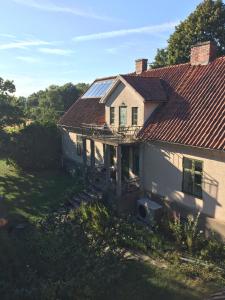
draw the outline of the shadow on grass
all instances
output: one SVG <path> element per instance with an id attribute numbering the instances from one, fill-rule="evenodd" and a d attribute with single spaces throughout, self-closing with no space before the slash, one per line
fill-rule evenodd
<path id="1" fill-rule="evenodd" d="M 182 275 L 175 277 L 174 272 L 167 270 L 158 268 L 146 263 L 138 261 L 128 261 L 126 265 L 122 279 L 115 284 L 112 289 L 108 291 L 107 295 L 105 295 L 105 299 L 130 300 L 147 300 L 152 299 L 157 300 L 161 299 L 174 300 L 191 300 L 203 299 L 201 293 L 195 288 L 191 288 L 190 285 L 186 284 L 182 281 Z"/>
<path id="2" fill-rule="evenodd" d="M 32 222 L 45 216 L 50 212 L 58 209 L 63 200 L 63 197 L 66 189 L 72 186 L 76 183 L 76 180 L 59 170 L 36 172 L 29 173 L 23 172 L 17 172 L 14 168 L 4 165 L 1 161 L 0 170 L 0 195 L 3 195 L 3 199 L 0 203 L 0 217 L 8 217 L 11 222 L 25 220 Z"/>

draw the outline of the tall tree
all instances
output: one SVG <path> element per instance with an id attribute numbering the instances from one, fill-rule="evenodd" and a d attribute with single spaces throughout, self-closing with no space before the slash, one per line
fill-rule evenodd
<path id="1" fill-rule="evenodd" d="M 13 81 L 5 80 L 0 77 L 0 129 L 4 128 L 6 126 L 10 126 L 15 125 L 21 123 L 23 115 L 23 111 L 22 110 L 17 104 L 16 97 L 12 94 L 16 91 Z"/>
<path id="2" fill-rule="evenodd" d="M 88 87 L 88 85 L 84 83 L 80 83 L 76 85 L 68 83 L 62 86 L 53 85 L 49 86 L 46 90 L 37 92 L 33 94 L 28 97 L 27 106 L 27 116 L 32 119 L 36 120 L 43 123 L 55 123 L 59 118 L 79 97 Z"/>
<path id="3" fill-rule="evenodd" d="M 215 42 L 218 50 L 216 55 L 220 56 L 225 54 L 225 5 L 222 0 L 205 0 L 199 5 L 198 5 L 195 11 L 189 15 L 187 19 L 182 22 L 175 28 L 175 32 L 171 35 L 168 41 L 168 47 L 165 49 L 158 49 L 158 51 L 154 61 L 151 67 L 159 67 L 174 64 L 184 63 L 190 61 L 190 50 L 191 46 L 199 42 L 202 42 L 210 40 Z"/>
<path id="4" fill-rule="evenodd" d="M 17 99 L 13 94 L 15 91 L 15 86 L 13 82 L 8 80 L 5 80 L 0 77 L 0 156 L 4 156 L 8 154 L 9 136 L 5 130 L 3 129 L 7 126 L 10 126 L 17 125 L 21 123 L 23 119 L 23 110 L 18 106 Z"/>

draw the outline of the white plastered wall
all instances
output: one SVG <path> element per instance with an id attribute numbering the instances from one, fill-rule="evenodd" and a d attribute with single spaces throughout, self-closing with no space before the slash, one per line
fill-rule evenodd
<path id="1" fill-rule="evenodd" d="M 199 210 L 203 212 L 207 215 L 223 222 L 225 222 L 225 153 L 223 152 L 209 150 L 172 144 L 162 143 L 146 143 L 144 146 L 143 157 L 144 163 L 142 167 L 143 174 L 142 179 L 145 190 L 165 197 L 168 201 L 176 201 L 193 209 Z M 194 159 L 203 161 L 203 197 L 200 199 L 182 192 L 183 166 L 182 161 L 184 156 Z"/>
<path id="2" fill-rule="evenodd" d="M 74 132 L 69 131 L 63 128 L 62 133 L 62 143 L 63 153 L 66 157 L 79 163 L 83 162 L 82 154 L 80 157 L 77 153 L 77 138 L 78 134 Z M 96 141 L 94 142 L 95 148 L 95 165 L 99 165 L 104 163 L 104 157 L 103 144 L 100 142 Z M 87 164 L 90 165 L 91 159 L 90 161 L 91 149 L 91 143 L 89 139 L 87 139 L 86 142 L 86 146 Z"/>
<path id="3" fill-rule="evenodd" d="M 105 106 L 106 122 L 110 127 L 110 106 L 115 107 L 115 122 L 114 126 L 119 128 L 119 107 L 123 105 L 127 106 L 127 127 L 132 126 L 132 107 L 138 107 L 138 121 L 137 126 L 143 126 L 144 122 L 147 120 L 150 115 L 158 105 L 158 103 L 144 102 L 142 98 L 133 88 L 128 85 L 123 84 L 121 81 L 111 94 L 111 95 L 107 97 Z"/>

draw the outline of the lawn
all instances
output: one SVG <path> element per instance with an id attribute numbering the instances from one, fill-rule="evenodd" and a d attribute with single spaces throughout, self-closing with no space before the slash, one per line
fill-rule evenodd
<path id="1" fill-rule="evenodd" d="M 18 276 L 18 270 L 22 269 L 26 267 L 26 257 L 31 256 L 34 261 L 38 260 L 35 253 L 31 253 L 24 245 L 24 237 L 27 231 L 34 235 L 36 221 L 41 219 L 60 207 L 65 190 L 75 184 L 75 179 L 73 179 L 62 172 L 58 171 L 20 173 L 13 167 L 6 164 L 6 161 L 0 159 L 0 195 L 4 195 L 0 203 L 0 218 L 5 218 L 9 223 L 4 227 L 0 228 L 0 266 L 1 270 L 0 281 L 0 289 L 1 299 L 12 299 L 10 295 L 10 283 L 14 282 L 14 278 Z M 174 300 L 182 299 L 186 300 L 191 299 L 204 299 L 205 295 L 215 291 L 221 286 L 223 281 L 214 271 L 206 270 L 200 266 L 181 264 L 178 260 L 171 263 L 164 256 L 162 259 L 154 258 L 154 263 L 150 260 L 146 261 L 134 259 L 126 262 L 121 278 L 111 286 L 105 294 L 104 299 L 120 300 L 143 300 L 152 299 L 156 300 L 163 299 Z M 15 231 L 13 233 L 8 230 L 9 226 L 14 226 L 20 223 L 27 224 L 24 229 Z M 5 286 L 5 277 L 9 283 L 9 286 L 1 292 L 2 285 L 3 280 Z"/>
<path id="2" fill-rule="evenodd" d="M 6 160 L 0 160 L 0 195 L 2 195 L 4 199 L 0 203 L 0 217 L 6 218 L 10 223 L 13 222 L 27 221 L 32 223 L 46 216 L 50 212 L 59 208 L 66 188 L 68 188 L 74 185 L 74 179 L 60 171 L 25 172 L 18 172 L 13 166 L 7 165 Z"/>

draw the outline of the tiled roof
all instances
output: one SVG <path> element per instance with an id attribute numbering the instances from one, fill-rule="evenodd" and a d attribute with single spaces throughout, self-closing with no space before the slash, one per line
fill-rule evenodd
<path id="1" fill-rule="evenodd" d="M 105 122 L 105 108 L 104 104 L 99 103 L 100 98 L 79 98 L 70 108 L 61 118 L 58 123 L 59 125 L 76 128 L 74 127 L 80 127 L 82 123 L 87 124 L 103 125 Z"/>
<path id="2" fill-rule="evenodd" d="M 166 88 L 166 84 L 162 79 L 155 77 L 145 77 L 139 76 L 125 75 L 121 75 L 122 79 L 123 78 L 143 97 L 145 101 L 167 101 L 167 96 L 165 88 Z"/>
<path id="3" fill-rule="evenodd" d="M 161 105 L 150 118 L 144 128 L 140 133 L 140 137 L 145 140 L 156 140 L 213 149 L 225 150 L 225 56 L 217 59 L 205 66 L 192 66 L 189 64 L 183 64 L 150 70 L 143 72 L 140 76 L 151 77 L 157 77 L 165 80 L 171 88 L 169 92 L 169 101 Z"/>

